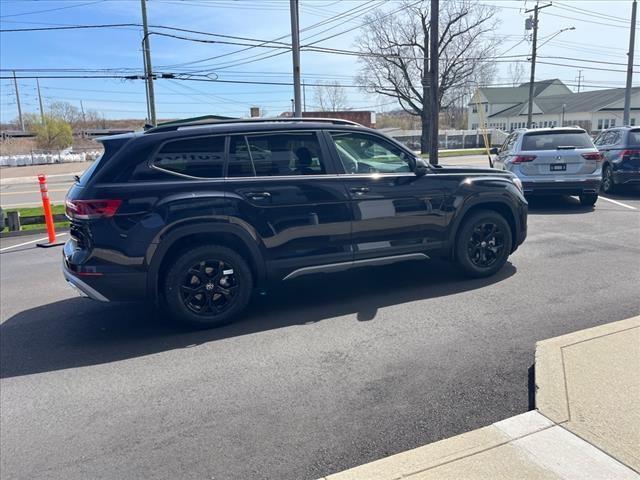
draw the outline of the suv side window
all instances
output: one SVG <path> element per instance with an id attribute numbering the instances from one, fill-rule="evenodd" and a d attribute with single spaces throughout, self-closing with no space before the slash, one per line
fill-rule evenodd
<path id="1" fill-rule="evenodd" d="M 512 133 L 506 140 L 502 151 L 508 152 L 512 150 L 518 138 L 518 134 L 516 133 Z"/>
<path id="2" fill-rule="evenodd" d="M 409 155 L 391 143 L 383 139 L 369 134 L 352 132 L 331 132 L 331 136 L 346 173 L 352 174 L 359 173 L 388 173 L 407 172 L 411 171 Z"/>
<path id="3" fill-rule="evenodd" d="M 200 178 L 219 178 L 223 176 L 225 141 L 225 136 L 202 137 L 183 139 L 165 143 L 155 155 L 153 161 L 153 165 L 158 168 L 173 173 Z"/>
<path id="4" fill-rule="evenodd" d="M 229 155 L 228 176 L 233 177 L 262 176 L 316 175 L 326 173 L 325 161 L 322 157 L 322 151 L 317 136 L 315 132 L 276 133 L 243 135 L 231 136 Z"/>

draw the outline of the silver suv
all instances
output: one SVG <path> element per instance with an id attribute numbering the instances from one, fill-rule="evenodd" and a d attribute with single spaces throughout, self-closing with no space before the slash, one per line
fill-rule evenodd
<path id="1" fill-rule="evenodd" d="M 586 130 L 575 127 L 563 128 L 545 128 L 517 130 L 510 134 L 500 148 L 493 149 L 492 167 L 509 171 L 518 176 L 522 183 L 525 195 L 578 195 L 582 205 L 591 206 L 596 203 L 602 178 L 602 157 Z"/>

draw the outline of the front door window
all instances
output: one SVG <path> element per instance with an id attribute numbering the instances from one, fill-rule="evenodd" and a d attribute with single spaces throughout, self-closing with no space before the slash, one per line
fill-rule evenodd
<path id="1" fill-rule="evenodd" d="M 409 155 L 393 144 L 381 138 L 367 134 L 351 132 L 332 132 L 331 135 L 346 173 L 350 174 L 369 173 L 399 173 L 411 171 Z"/>

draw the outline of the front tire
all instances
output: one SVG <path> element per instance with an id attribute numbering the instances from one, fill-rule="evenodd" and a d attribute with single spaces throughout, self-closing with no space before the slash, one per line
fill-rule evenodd
<path id="1" fill-rule="evenodd" d="M 482 210 L 476 212 L 464 219 L 456 239 L 455 252 L 456 261 L 465 274 L 471 277 L 478 278 L 491 276 L 504 266 L 511 251 L 512 241 L 512 235 L 510 226 L 504 217 L 495 211 L 487 210 Z"/>
<path id="2" fill-rule="evenodd" d="M 175 259 L 169 268 L 164 280 L 164 299 L 171 315 L 175 320 L 193 327 L 202 328 L 218 327 L 230 323 L 242 312 L 249 302 L 253 288 L 253 278 L 249 267 L 244 259 L 236 252 L 226 247 L 215 245 L 203 245 L 183 253 Z"/>
<path id="3" fill-rule="evenodd" d="M 583 206 L 594 206 L 596 203 L 598 199 L 598 194 L 584 194 L 579 196 L 580 204 Z"/>

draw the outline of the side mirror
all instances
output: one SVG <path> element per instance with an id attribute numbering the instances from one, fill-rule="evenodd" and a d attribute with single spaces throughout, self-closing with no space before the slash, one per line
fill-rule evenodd
<path id="1" fill-rule="evenodd" d="M 423 159 L 415 157 L 415 164 L 413 170 L 416 176 L 421 177 L 425 175 L 429 170 L 429 168 L 427 164 Z"/>
<path id="2" fill-rule="evenodd" d="M 498 148 L 496 147 L 492 147 L 491 149 L 490 147 L 489 153 L 493 155 L 497 155 L 498 153 Z"/>

